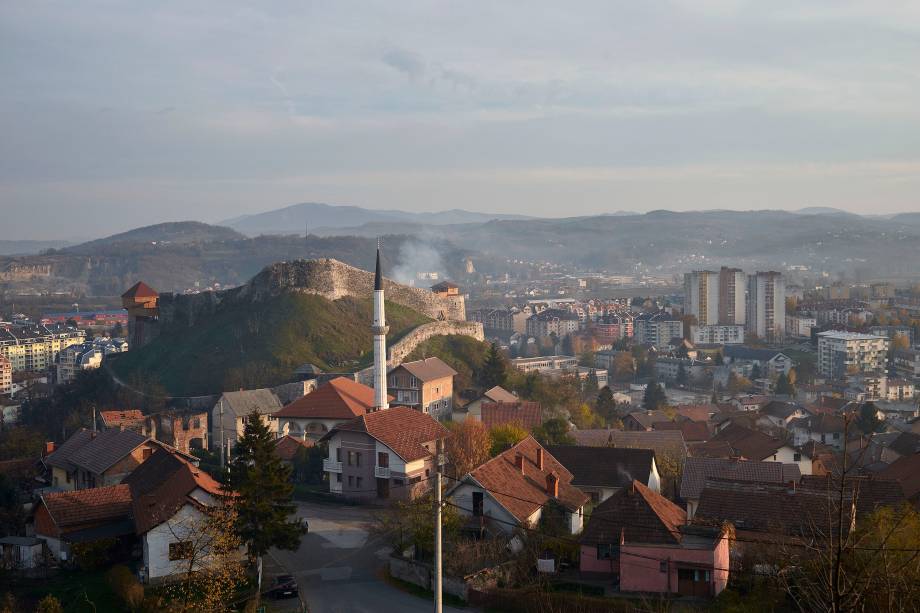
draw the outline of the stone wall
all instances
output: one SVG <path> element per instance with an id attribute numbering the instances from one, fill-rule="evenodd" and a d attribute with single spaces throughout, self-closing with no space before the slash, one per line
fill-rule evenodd
<path id="1" fill-rule="evenodd" d="M 167 293 L 161 294 L 159 300 L 159 315 L 161 326 L 179 325 L 191 327 L 202 318 L 212 315 L 222 303 L 249 303 L 261 301 L 288 291 L 293 291 L 318 295 L 331 300 L 347 297 L 369 298 L 373 296 L 374 274 L 348 265 L 333 259 L 318 259 L 275 263 L 265 268 L 245 285 L 227 290 L 186 295 Z M 384 278 L 384 288 L 387 300 L 410 308 L 436 320 L 465 321 L 464 296 L 439 296 L 425 289 L 405 286 Z"/>
<path id="2" fill-rule="evenodd" d="M 484 590 L 494 588 L 497 584 L 499 578 L 506 577 L 507 573 L 506 564 L 490 568 L 485 568 L 472 574 L 461 577 L 452 577 L 442 573 L 442 580 L 443 592 L 457 597 L 465 601 L 469 601 L 469 589 Z M 433 565 L 405 558 L 392 554 L 389 560 L 389 569 L 390 575 L 396 578 L 433 591 L 435 579 Z"/>
<path id="3" fill-rule="evenodd" d="M 466 335 L 480 341 L 484 340 L 483 325 L 478 322 L 452 321 L 435 321 L 417 327 L 387 349 L 388 361 L 388 367 L 392 368 L 400 364 L 419 344 L 432 337 L 446 335 Z"/>

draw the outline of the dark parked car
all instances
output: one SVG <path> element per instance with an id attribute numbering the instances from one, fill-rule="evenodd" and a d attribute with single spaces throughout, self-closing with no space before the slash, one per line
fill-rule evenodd
<path id="1" fill-rule="evenodd" d="M 295 579 L 292 575 L 280 575 L 275 577 L 269 589 L 266 593 L 269 597 L 276 598 L 292 598 L 298 596 L 298 588 Z"/>

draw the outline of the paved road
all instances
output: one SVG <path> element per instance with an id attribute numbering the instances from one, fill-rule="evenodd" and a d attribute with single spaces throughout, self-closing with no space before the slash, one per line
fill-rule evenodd
<path id="1" fill-rule="evenodd" d="M 273 551 L 266 563 L 266 573 L 281 572 L 279 566 L 296 577 L 301 590 L 301 594 L 311 613 L 371 613 L 388 612 L 427 613 L 434 609 L 431 601 L 408 594 L 389 585 L 381 578 L 390 551 L 382 542 L 370 535 L 369 529 L 373 522 L 374 509 L 314 503 L 298 503 L 298 515 L 308 520 L 310 529 L 297 552 Z M 272 603 L 272 610 L 297 610 L 297 599 Z M 444 606 L 444 612 L 459 613 L 465 610 Z"/>

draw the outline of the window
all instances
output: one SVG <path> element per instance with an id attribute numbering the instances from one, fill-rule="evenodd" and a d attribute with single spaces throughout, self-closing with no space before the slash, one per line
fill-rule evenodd
<path id="1" fill-rule="evenodd" d="M 410 477 L 409 482 L 411 484 L 415 484 L 421 482 L 421 476 L 416 476 Z"/>
<path id="2" fill-rule="evenodd" d="M 426 467 L 425 473 L 425 477 L 428 478 L 430 474 L 430 469 L 427 469 Z"/>
<path id="3" fill-rule="evenodd" d="M 473 515 L 478 517 L 483 515 L 484 497 L 483 492 L 472 492 L 472 509 Z"/>
<path id="4" fill-rule="evenodd" d="M 152 449 L 148 448 L 144 448 L 142 451 L 142 460 L 146 460 L 150 458 L 152 454 Z"/>
<path id="5" fill-rule="evenodd" d="M 835 440 L 839 440 L 840 438 L 840 433 L 834 433 L 833 435 L 833 439 Z"/>
<path id="6" fill-rule="evenodd" d="M 607 560 L 614 559 L 619 549 L 619 545 L 605 544 L 597 544 L 597 560 Z"/>
<path id="7" fill-rule="evenodd" d="M 348 466 L 352 466 L 354 462 L 354 457 L 355 453 L 351 451 L 347 451 L 347 464 Z"/>
<path id="8" fill-rule="evenodd" d="M 668 571 L 668 562 L 666 561 L 661 561 L 659 564 L 659 571 L 663 573 Z"/>
<path id="9" fill-rule="evenodd" d="M 801 454 L 802 453 L 794 453 L 793 460 L 794 458 L 794 462 L 800 462 L 802 457 Z"/>
<path id="10" fill-rule="evenodd" d="M 193 428 L 198 429 L 201 427 L 200 418 L 195 418 L 193 421 Z"/>
<path id="11" fill-rule="evenodd" d="M 175 542 L 169 544 L 168 558 L 172 561 L 190 559 L 194 552 L 193 544 L 190 542 Z"/>
<path id="12" fill-rule="evenodd" d="M 342 481 L 342 477 L 341 473 L 336 473 L 336 481 L 337 483 L 341 483 Z"/>
<path id="13" fill-rule="evenodd" d="M 404 485 L 404 480 L 402 479 L 393 479 L 393 482 L 394 486 L 399 487 Z"/>
<path id="14" fill-rule="evenodd" d="M 348 485 L 349 487 L 353 487 L 354 485 L 354 477 L 351 475 L 349 475 L 348 478 Z"/>
<path id="15" fill-rule="evenodd" d="M 360 489 L 362 486 L 362 477 L 356 477 L 356 488 Z"/>
<path id="16" fill-rule="evenodd" d="M 336 455 L 336 461 L 341 463 L 342 459 L 342 449 L 339 447 L 335 449 Z"/>
<path id="17" fill-rule="evenodd" d="M 359 452 L 355 452 L 355 466 L 360 467 L 361 465 L 361 453 Z"/>
<path id="18" fill-rule="evenodd" d="M 389 454 L 385 452 L 378 452 L 378 457 L 377 462 L 378 466 L 385 468 L 389 466 Z"/>

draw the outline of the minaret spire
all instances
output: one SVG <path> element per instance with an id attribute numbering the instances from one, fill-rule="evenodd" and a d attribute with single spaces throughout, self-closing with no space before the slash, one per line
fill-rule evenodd
<path id="1" fill-rule="evenodd" d="M 385 319 L 383 282 L 380 258 L 380 242 L 378 238 L 378 246 L 376 256 L 374 295 L 374 316 L 372 330 L 374 337 L 374 411 L 388 409 L 387 378 L 386 335 L 388 330 Z"/>

